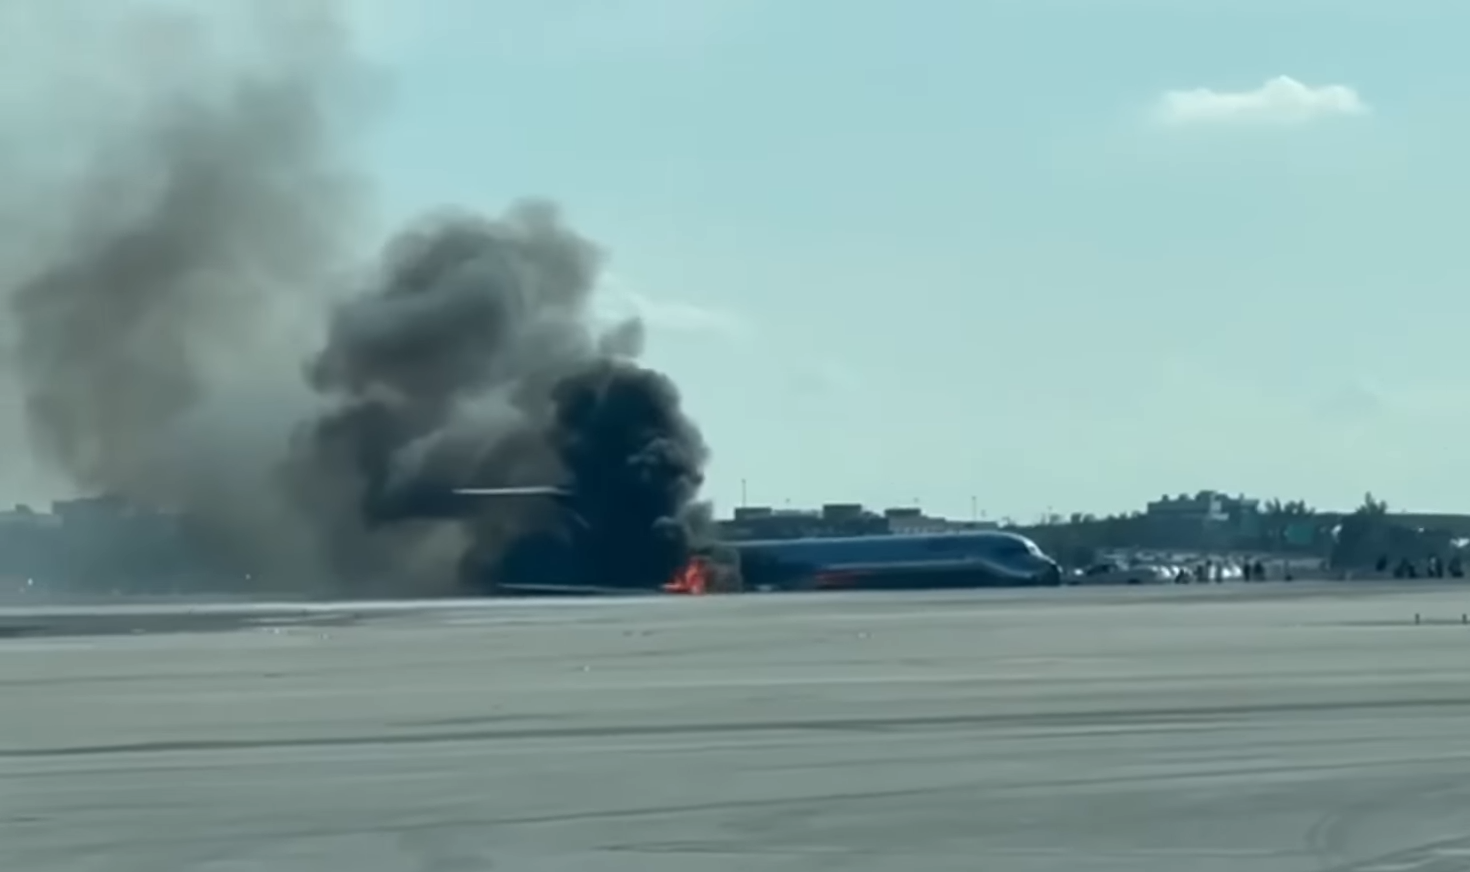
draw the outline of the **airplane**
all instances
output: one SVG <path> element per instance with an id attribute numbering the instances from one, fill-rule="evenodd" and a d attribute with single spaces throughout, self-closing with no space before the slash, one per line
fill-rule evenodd
<path id="1" fill-rule="evenodd" d="M 378 495 L 371 505 L 370 511 L 377 520 L 396 521 L 408 519 L 457 518 L 472 514 L 478 505 L 486 501 L 498 501 L 502 499 L 529 499 L 544 498 L 559 502 L 569 501 L 571 491 L 553 486 L 479 487 L 444 488 L 431 484 L 419 483 L 409 487 L 394 488 Z"/>
<path id="2" fill-rule="evenodd" d="M 729 543 L 738 553 L 742 586 L 746 589 L 917 589 L 1061 585 L 1061 567 L 1031 540 L 1018 534 L 992 530 L 960 533 L 876 535 L 850 537 L 762 540 Z M 486 488 L 458 488 L 454 495 L 473 498 L 528 497 L 570 498 L 572 492 L 554 485 Z M 694 560 L 663 588 L 670 593 L 703 592 L 711 571 L 704 560 Z"/>
<path id="3" fill-rule="evenodd" d="M 1026 586 L 1059 586 L 1062 582 L 1061 567 L 1029 538 L 1002 530 L 957 533 L 876 535 L 853 537 L 747 541 L 730 543 L 738 551 L 742 578 L 746 589 L 929 589 Z"/>
<path id="4" fill-rule="evenodd" d="M 538 496 L 566 498 L 570 496 L 570 490 L 553 486 L 517 486 L 507 487 L 486 488 L 482 487 L 460 488 L 454 489 L 453 494 L 470 497 L 519 497 Z"/>

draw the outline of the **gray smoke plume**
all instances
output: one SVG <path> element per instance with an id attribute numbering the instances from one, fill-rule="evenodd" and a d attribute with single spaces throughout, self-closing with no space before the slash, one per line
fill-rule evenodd
<path id="1" fill-rule="evenodd" d="M 27 243 L 24 250 L 5 252 L 13 373 L 19 380 L 34 450 L 86 491 L 114 493 L 153 507 L 190 511 L 218 536 L 267 564 L 309 565 L 314 552 L 278 491 L 263 484 L 290 424 L 310 399 L 278 362 L 302 353 L 282 324 L 305 313 L 345 259 L 359 213 L 360 183 L 344 170 L 331 111 L 353 68 L 342 31 L 325 6 L 227 2 L 204 15 L 124 0 L 114 5 L 81 4 L 96 17 L 78 17 L 75 3 L 34 11 L 27 32 L 45 57 L 17 70 L 20 45 L 5 44 L 9 79 L 29 83 L 42 125 L 33 136 L 70 145 L 53 160 L 34 160 L 52 179 L 4 218 Z M 27 167 L 0 167 L 6 178 L 23 175 Z"/>
<path id="2" fill-rule="evenodd" d="M 368 279 L 348 277 L 364 197 L 338 138 L 361 78 L 343 29 L 322 3 L 280 4 L 262 0 L 203 17 L 120 1 L 111 25 L 157 50 L 167 42 L 164 67 L 144 65 L 126 90 L 136 112 L 90 121 L 68 185 L 31 202 L 24 215 L 37 241 L 25 253 L 6 253 L 15 360 L 35 449 L 85 489 L 187 513 L 220 552 L 276 585 L 319 584 L 354 593 L 431 592 L 516 574 L 645 586 L 663 582 L 690 555 L 705 448 L 668 380 L 633 363 L 643 336 L 634 322 L 600 330 L 589 308 L 601 258 L 595 246 L 566 227 L 549 203 L 523 203 L 495 221 L 456 211 L 431 216 L 393 239 Z M 457 486 L 547 484 L 567 487 L 571 503 L 466 503 L 448 497 Z M 310 356 L 284 326 L 293 317 L 314 325 L 325 317 L 326 346 Z M 357 286 L 347 301 L 328 308 L 327 293 L 349 281 Z M 280 363 L 309 358 L 304 379 Z"/>
<path id="3" fill-rule="evenodd" d="M 601 255 L 592 243 L 568 229 L 548 203 L 526 201 L 496 221 L 456 212 L 435 216 L 390 243 L 377 285 L 336 310 L 325 348 L 308 371 L 315 390 L 336 401 L 336 409 L 303 435 L 291 480 L 340 509 L 312 511 L 317 518 L 351 518 L 364 526 L 326 531 L 340 574 L 357 578 L 407 552 L 374 531 L 444 512 L 465 515 L 468 541 L 438 554 L 480 578 L 649 586 L 667 581 L 693 548 L 692 510 L 707 452 L 698 432 L 681 414 L 678 393 L 666 379 L 633 363 L 642 341 L 636 323 L 599 330 L 590 305 Z M 562 506 L 487 504 L 482 511 L 441 502 L 459 487 L 512 487 L 547 483 L 564 487 L 571 498 Z M 395 574 L 422 568 L 397 565 Z"/>

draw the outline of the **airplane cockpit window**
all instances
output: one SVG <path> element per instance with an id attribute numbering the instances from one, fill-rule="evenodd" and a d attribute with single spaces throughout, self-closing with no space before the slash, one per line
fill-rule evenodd
<path id="1" fill-rule="evenodd" d="M 1027 540 L 1006 538 L 999 541 L 993 546 L 993 553 L 1002 557 L 1018 557 L 1031 555 L 1034 547 Z"/>

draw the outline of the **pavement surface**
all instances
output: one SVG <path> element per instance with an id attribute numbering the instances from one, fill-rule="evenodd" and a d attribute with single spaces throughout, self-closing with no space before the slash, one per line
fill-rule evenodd
<path id="1" fill-rule="evenodd" d="M 0 612 L 0 843 L 4 872 L 433 872 L 873 870 L 1212 872 L 1448 872 L 1470 869 L 1470 677 L 1470 588 L 1423 584 L 1397 588 L 1346 585 L 798 596 L 496 603 L 144 608 L 120 615 L 114 610 Z"/>

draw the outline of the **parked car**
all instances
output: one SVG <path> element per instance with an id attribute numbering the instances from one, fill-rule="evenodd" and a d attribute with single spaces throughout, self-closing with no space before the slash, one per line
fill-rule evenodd
<path id="1" fill-rule="evenodd" d="M 1076 571 L 1067 577 L 1067 583 L 1075 585 L 1128 584 L 1162 584 L 1174 582 L 1177 573 L 1167 567 L 1152 565 L 1126 565 L 1111 561 L 1104 561 Z"/>

